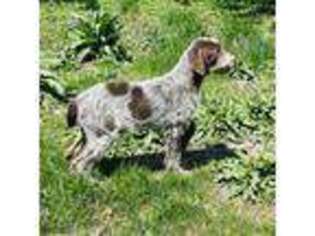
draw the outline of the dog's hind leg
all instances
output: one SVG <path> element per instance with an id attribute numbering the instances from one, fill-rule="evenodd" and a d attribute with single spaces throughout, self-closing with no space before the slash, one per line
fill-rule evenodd
<path id="1" fill-rule="evenodd" d="M 76 139 L 68 149 L 67 149 L 66 154 L 66 158 L 69 162 L 70 161 L 79 154 L 82 150 L 86 143 L 86 137 L 84 132 L 82 132 L 81 136 L 77 137 Z"/>
<path id="2" fill-rule="evenodd" d="M 81 152 L 71 161 L 70 166 L 72 172 L 80 173 L 86 170 L 90 170 L 94 165 L 102 159 L 103 155 L 102 155 L 104 150 L 108 148 L 112 142 L 113 138 L 113 135 L 107 135 L 107 134 L 100 137 L 93 136 L 93 139 L 91 136 L 87 138 L 87 142 L 85 146 Z"/>
<path id="3" fill-rule="evenodd" d="M 98 163 L 102 160 L 104 151 L 109 148 L 112 143 L 114 139 L 114 137 L 109 135 L 106 135 L 96 141 L 98 142 L 96 144 L 95 142 L 94 151 L 90 153 L 89 153 L 79 165 L 83 165 L 83 169 L 90 170 Z"/>

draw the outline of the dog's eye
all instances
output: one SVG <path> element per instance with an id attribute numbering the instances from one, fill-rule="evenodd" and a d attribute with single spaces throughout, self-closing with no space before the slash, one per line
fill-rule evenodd
<path id="1" fill-rule="evenodd" d="M 207 58 L 207 62 L 208 66 L 212 66 L 212 65 L 216 64 L 217 60 L 217 56 L 214 54 L 210 54 Z"/>

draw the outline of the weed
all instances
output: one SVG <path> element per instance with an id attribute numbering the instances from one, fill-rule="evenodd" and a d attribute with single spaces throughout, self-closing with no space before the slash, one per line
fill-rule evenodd
<path id="1" fill-rule="evenodd" d="M 72 26 L 70 30 L 70 37 L 72 44 L 66 51 L 68 61 L 72 57 L 74 57 L 80 62 L 86 62 L 97 59 L 97 58 L 108 57 L 109 59 L 113 58 L 118 61 L 130 60 L 125 49 L 119 42 L 120 37 L 119 32 L 121 28 L 117 16 L 111 16 L 109 13 L 102 9 L 99 9 L 95 11 L 89 11 L 86 16 L 80 15 L 76 15 Z"/>

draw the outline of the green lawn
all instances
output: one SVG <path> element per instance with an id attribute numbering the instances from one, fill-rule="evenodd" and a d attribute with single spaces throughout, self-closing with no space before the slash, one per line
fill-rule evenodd
<path id="1" fill-rule="evenodd" d="M 59 82 L 68 92 L 79 92 L 98 82 L 123 76 L 131 80 L 147 78 L 167 72 L 174 65 L 185 48 L 192 39 L 201 35 L 217 36 L 226 48 L 236 56 L 239 69 L 227 75 L 209 75 L 202 88 L 202 104 L 196 115 L 197 131 L 185 155 L 184 164 L 193 169 L 191 176 L 180 176 L 161 169 L 161 149 L 159 132 L 149 131 L 145 135 L 128 133 L 103 155 L 107 157 L 92 174 L 93 178 L 70 176 L 64 151 L 78 133 L 67 128 L 65 121 L 66 104 L 49 95 L 45 96 L 40 108 L 41 120 L 40 148 L 41 218 L 41 232 L 51 234 L 75 232 L 79 235 L 89 235 L 98 230 L 103 235 L 249 235 L 275 235 L 274 202 L 275 189 L 274 124 L 275 120 L 274 27 L 273 15 L 268 10 L 260 14 L 246 14 L 248 9 L 233 10 L 221 0 L 176 0 L 100 0 L 101 6 L 112 15 L 117 15 L 122 26 L 119 41 L 133 58 L 129 63 L 101 58 L 82 64 L 74 61 L 61 64 L 62 53 L 74 43 L 70 33 L 75 14 L 84 15 L 91 10 L 91 1 L 76 0 L 41 1 L 40 51 L 40 68 L 53 72 Z"/>

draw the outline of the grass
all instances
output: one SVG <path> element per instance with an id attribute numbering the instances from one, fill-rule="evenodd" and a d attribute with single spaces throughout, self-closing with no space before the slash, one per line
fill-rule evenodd
<path id="1" fill-rule="evenodd" d="M 218 5 L 216 0 L 181 1 L 165 0 L 161 1 L 155 0 L 120 1 L 102 0 L 101 5 L 110 12 L 118 16 L 123 26 L 121 33 L 121 42 L 133 57 L 132 62 L 119 64 L 99 59 L 82 65 L 68 66 L 60 66 L 60 60 L 63 50 L 72 43 L 68 33 L 73 14 L 85 14 L 89 9 L 85 1 L 42 1 L 41 6 L 41 68 L 53 70 L 60 82 L 70 91 L 79 92 L 96 83 L 122 76 L 132 80 L 141 79 L 164 73 L 173 66 L 184 49 L 193 38 L 200 35 L 216 35 L 232 53 L 237 56 L 240 68 L 253 73 L 253 79 L 249 81 L 242 79 L 244 75 L 240 73 L 236 74 L 237 79 L 231 79 L 231 75 L 216 75 L 208 77 L 202 89 L 203 102 L 196 115 L 198 127 L 186 155 L 187 165 L 193 167 L 192 175 L 185 177 L 163 171 L 159 168 L 161 156 L 156 154 L 161 152 L 159 133 L 148 131 L 145 135 L 128 133 L 107 152 L 102 167 L 93 171 L 94 180 L 80 176 L 74 177 L 69 175 L 64 155 L 64 151 L 77 133 L 66 128 L 65 119 L 66 105 L 47 95 L 41 106 L 40 163 L 41 203 L 41 232 L 51 234 L 75 232 L 79 235 L 88 235 L 99 230 L 104 234 L 127 235 L 275 235 L 275 225 L 273 212 L 274 202 L 274 47 L 273 16 L 266 14 L 244 16 Z M 238 146 L 231 152 L 230 145 Z M 248 142 L 252 145 L 247 149 Z"/>

